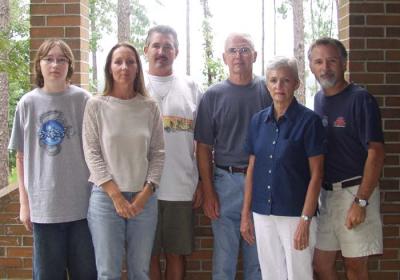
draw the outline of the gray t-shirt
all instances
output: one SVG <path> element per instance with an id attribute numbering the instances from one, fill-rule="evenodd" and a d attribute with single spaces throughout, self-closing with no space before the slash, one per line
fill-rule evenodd
<path id="1" fill-rule="evenodd" d="M 228 166 L 247 166 L 248 162 L 248 156 L 244 149 L 244 145 L 248 127 L 252 116 L 257 112 L 271 104 L 272 100 L 263 79 L 255 77 L 252 82 L 247 85 L 236 85 L 227 80 L 221 82 L 209 88 L 204 95 L 200 103 L 195 128 L 195 140 L 202 143 L 214 146 L 214 160 L 217 165 Z"/>
<path id="2" fill-rule="evenodd" d="M 9 145 L 9 149 L 24 153 L 24 183 L 28 193 L 31 221 L 37 223 L 56 223 L 73 221 L 86 218 L 91 185 L 88 181 L 89 173 L 84 158 L 82 144 L 82 124 L 85 105 L 91 94 L 80 88 L 70 85 L 65 91 L 58 93 L 47 93 L 40 89 L 35 89 L 23 96 L 17 105 L 12 133 Z"/>

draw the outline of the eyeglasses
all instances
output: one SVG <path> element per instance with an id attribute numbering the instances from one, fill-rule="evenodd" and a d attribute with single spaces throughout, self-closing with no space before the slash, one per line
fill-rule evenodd
<path id="1" fill-rule="evenodd" d="M 246 56 L 250 55 L 251 51 L 251 49 L 247 47 L 241 47 L 239 48 L 228 48 L 227 50 L 227 54 L 231 56 L 235 56 L 237 54 L 241 55 Z"/>
<path id="2" fill-rule="evenodd" d="M 64 65 L 68 63 L 69 63 L 69 59 L 61 57 L 62 58 L 54 58 L 50 57 L 46 57 L 41 59 L 44 63 L 50 65 L 54 63 L 59 65 Z"/>

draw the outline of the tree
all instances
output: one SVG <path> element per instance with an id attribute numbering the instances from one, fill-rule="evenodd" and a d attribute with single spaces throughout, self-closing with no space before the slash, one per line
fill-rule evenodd
<path id="1" fill-rule="evenodd" d="M 295 94 L 297 99 L 300 103 L 305 104 L 305 57 L 304 34 L 304 21 L 303 4 L 303 0 L 292 0 L 293 22 L 294 46 L 294 55 L 297 60 L 298 64 L 298 71 L 301 82 L 299 87 Z"/>
<path id="2" fill-rule="evenodd" d="M 120 42 L 129 41 L 130 37 L 130 15 L 131 11 L 130 2 L 129 0 L 118 0 L 118 8 L 117 12 L 118 24 L 118 42 Z"/>
<path id="3" fill-rule="evenodd" d="M 0 31 L 0 73 L 7 73 L 7 82 L 0 81 L 0 95 L 3 103 L 0 106 L 0 110 L 5 110 L 0 113 L 0 122 L 2 122 L 2 128 L 0 129 L 1 137 L 6 137 L 5 143 L 1 142 L 1 147 L 4 147 L 4 152 L 7 153 L 8 133 L 12 126 L 16 105 L 21 96 L 30 89 L 29 68 L 29 42 L 28 38 L 29 34 L 29 2 L 26 0 L 6 0 L 9 4 L 8 27 L 4 30 L 1 26 Z M 7 180 L 7 165 L 1 165 L 0 169 L 3 174 L 0 174 L 1 180 Z M 15 166 L 15 154 L 10 153 L 9 162 L 9 170 Z M 4 9 L 0 8 L 0 24 L 2 27 L 5 17 Z M 0 0 L 0 5 L 2 8 L 5 0 Z M 0 188 L 4 184 L 0 183 Z M 1 75 L 3 80 L 4 75 Z M 2 161 L 3 164 L 6 162 Z"/>
<path id="4" fill-rule="evenodd" d="M 210 19 L 212 16 L 208 6 L 208 0 L 200 0 L 203 7 L 203 15 L 204 17 L 202 26 L 203 30 L 204 43 L 205 51 L 204 53 L 205 61 L 203 73 L 206 77 L 207 82 L 205 83 L 209 86 L 217 81 L 222 80 L 225 76 L 224 69 L 222 63 L 220 59 L 215 59 L 213 53 L 213 35 L 212 28 L 210 24 Z"/>
<path id="5" fill-rule="evenodd" d="M 91 91 L 96 93 L 98 91 L 97 87 L 98 85 L 97 56 L 97 52 L 100 48 L 99 44 L 99 40 L 102 38 L 102 34 L 110 34 L 112 31 L 112 17 L 116 10 L 115 6 L 111 1 L 105 0 L 89 0 L 89 8 L 90 30 L 91 30 L 89 43 L 92 56 L 92 80 L 90 84 L 91 88 Z"/>
<path id="6" fill-rule="evenodd" d="M 6 72 L 0 70 L 0 137 L 0 189 L 8 185 L 8 156 L 7 145 L 9 137 L 8 134 L 8 76 Z M 0 34 L 3 35 L 8 33 L 9 25 L 9 0 L 0 0 Z M 6 45 L 6 42 L 1 42 L 2 44 L 2 47 L 0 51 L 0 57 L 1 61 L 7 61 L 8 59 L 7 49 L 3 45 Z M 4 38 L 2 35 L 0 38 Z"/>
<path id="7" fill-rule="evenodd" d="M 133 0 L 132 5 L 132 12 L 130 32 L 130 39 L 129 41 L 133 43 L 135 47 L 142 56 L 143 53 L 145 39 L 147 32 L 149 28 L 150 22 L 149 17 L 148 19 L 146 8 L 140 4 L 138 0 Z M 158 1 L 155 2 L 161 5 L 163 4 Z"/>

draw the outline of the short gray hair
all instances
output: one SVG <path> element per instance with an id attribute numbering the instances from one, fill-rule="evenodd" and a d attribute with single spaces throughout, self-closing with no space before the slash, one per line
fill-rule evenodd
<path id="1" fill-rule="evenodd" d="M 266 76 L 268 79 L 269 72 L 272 71 L 282 68 L 289 68 L 293 74 L 296 80 L 300 80 L 299 78 L 297 62 L 296 58 L 290 58 L 282 56 L 276 56 L 268 62 L 266 69 Z"/>
<path id="2" fill-rule="evenodd" d="M 250 46 L 250 47 L 254 52 L 255 50 L 255 49 L 254 45 L 253 40 L 250 34 L 246 33 L 241 33 L 233 32 L 235 33 L 230 33 L 227 37 L 225 41 L 224 49 L 226 50 L 229 42 L 235 37 L 240 37 L 244 39 Z"/>
<path id="3" fill-rule="evenodd" d="M 333 38 L 328 37 L 324 37 L 318 39 L 312 43 L 308 50 L 308 58 L 310 62 L 311 60 L 311 56 L 312 50 L 316 47 L 321 45 L 326 46 L 331 46 L 335 47 L 338 51 L 341 59 L 342 59 L 343 63 L 347 61 L 348 54 L 346 49 L 344 45 L 338 40 Z"/>

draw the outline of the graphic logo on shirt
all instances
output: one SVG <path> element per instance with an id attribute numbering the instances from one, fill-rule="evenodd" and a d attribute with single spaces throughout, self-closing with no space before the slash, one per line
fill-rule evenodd
<path id="1" fill-rule="evenodd" d="M 328 116 L 323 116 L 322 119 L 322 123 L 324 127 L 328 127 Z"/>
<path id="2" fill-rule="evenodd" d="M 338 117 L 335 121 L 333 126 L 335 127 L 339 127 L 343 128 L 346 127 L 346 122 L 344 117 Z"/>
<path id="3" fill-rule="evenodd" d="M 58 154 L 61 150 L 61 144 L 67 135 L 68 138 L 74 134 L 72 127 L 67 124 L 62 112 L 58 111 L 48 111 L 40 116 L 40 127 L 38 133 L 40 146 L 45 149 L 50 156 L 54 156 Z"/>
<path id="4" fill-rule="evenodd" d="M 193 132 L 194 128 L 193 127 L 193 120 L 175 116 L 164 116 L 163 119 L 164 130 L 167 132 L 173 132 L 180 131 Z"/>

